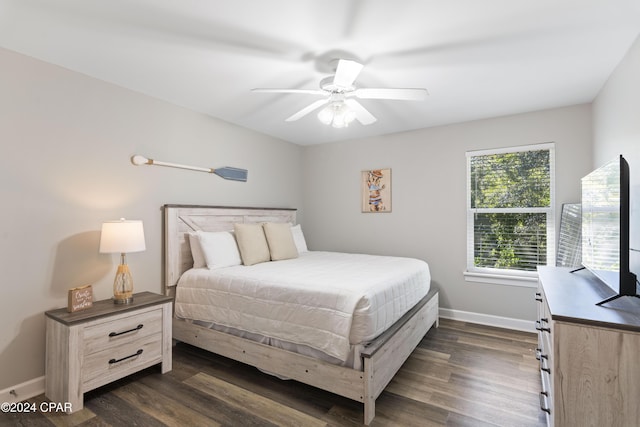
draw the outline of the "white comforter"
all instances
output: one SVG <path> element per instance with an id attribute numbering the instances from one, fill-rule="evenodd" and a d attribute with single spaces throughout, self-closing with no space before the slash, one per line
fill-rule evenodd
<path id="1" fill-rule="evenodd" d="M 406 258 L 315 251 L 303 253 L 296 259 L 263 263 L 250 266 L 237 266 L 213 270 L 203 269 L 192 269 L 184 273 L 178 284 L 174 311 L 178 317 L 209 322 L 311 347 L 343 361 L 347 359 L 351 344 L 359 344 L 374 338 L 389 327 L 428 293 L 430 285 L 429 267 L 424 261 Z"/>

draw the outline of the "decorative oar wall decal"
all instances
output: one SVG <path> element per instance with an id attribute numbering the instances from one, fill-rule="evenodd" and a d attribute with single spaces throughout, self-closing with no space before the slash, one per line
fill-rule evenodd
<path id="1" fill-rule="evenodd" d="M 248 170 L 231 167 L 213 168 L 207 168 L 164 162 L 152 159 L 145 158 L 144 156 L 139 155 L 135 155 L 130 159 L 134 165 L 153 165 L 170 167 L 198 171 L 215 174 L 225 179 L 246 182 L 247 180 Z"/>

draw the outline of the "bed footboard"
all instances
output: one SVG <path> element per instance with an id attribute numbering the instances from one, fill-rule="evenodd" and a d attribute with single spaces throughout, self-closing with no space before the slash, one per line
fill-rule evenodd
<path id="1" fill-rule="evenodd" d="M 375 401 L 431 327 L 438 324 L 438 289 L 432 289 L 426 297 L 362 352 L 363 362 L 363 371 L 343 367 L 296 353 L 262 344 L 174 318 L 173 327 L 173 339 L 184 342 L 271 373 L 287 377 L 359 402 L 364 403 L 364 423 L 369 426 L 375 415 Z"/>
<path id="2" fill-rule="evenodd" d="M 363 403 L 363 391 L 357 385 L 362 383 L 362 373 L 350 368 L 334 365 L 314 358 L 238 337 L 174 318 L 173 327 L 173 339 L 184 342 L 277 375 L 289 378 Z"/>
<path id="3" fill-rule="evenodd" d="M 362 352 L 363 359 L 365 396 L 364 405 L 364 423 L 368 426 L 375 416 L 375 401 L 418 345 L 428 331 L 434 324 L 438 327 L 438 292 L 435 288 L 426 297 L 390 329 L 383 334 Z"/>

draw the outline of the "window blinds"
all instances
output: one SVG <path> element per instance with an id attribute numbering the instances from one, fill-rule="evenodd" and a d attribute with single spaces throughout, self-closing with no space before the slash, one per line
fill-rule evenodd
<path id="1" fill-rule="evenodd" d="M 554 184 L 554 144 L 541 144 L 529 146 L 467 153 L 468 175 L 468 232 L 467 236 L 468 252 L 468 269 L 477 271 L 483 269 L 535 271 L 537 265 L 544 265 L 554 258 L 553 188 Z"/>

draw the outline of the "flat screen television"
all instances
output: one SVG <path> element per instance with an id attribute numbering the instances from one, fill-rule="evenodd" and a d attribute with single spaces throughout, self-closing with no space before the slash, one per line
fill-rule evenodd
<path id="1" fill-rule="evenodd" d="M 630 248 L 629 244 L 630 234 L 630 192 L 629 165 L 623 157 L 619 156 L 581 179 L 582 195 L 582 265 L 617 293 L 597 304 L 601 305 L 623 296 L 639 297 L 636 290 L 636 276 L 630 271 L 629 260 Z"/>

